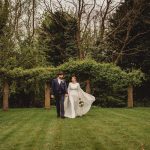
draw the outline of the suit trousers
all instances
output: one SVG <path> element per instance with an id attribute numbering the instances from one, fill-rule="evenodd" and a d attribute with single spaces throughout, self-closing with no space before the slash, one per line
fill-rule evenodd
<path id="1" fill-rule="evenodd" d="M 59 116 L 64 117 L 64 99 L 65 95 L 63 94 L 57 94 L 59 95 L 55 95 L 56 102 L 57 116 L 59 117 L 61 117 Z"/>

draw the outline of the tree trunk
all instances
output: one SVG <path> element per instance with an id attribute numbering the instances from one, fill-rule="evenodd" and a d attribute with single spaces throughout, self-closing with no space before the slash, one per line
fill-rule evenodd
<path id="1" fill-rule="evenodd" d="M 89 93 L 90 95 L 91 91 L 90 84 L 90 80 L 86 80 L 86 93 Z"/>
<path id="2" fill-rule="evenodd" d="M 7 111 L 9 106 L 8 102 L 9 96 L 9 86 L 7 81 L 5 81 L 3 87 L 3 110 L 6 111 Z"/>
<path id="3" fill-rule="evenodd" d="M 133 108 L 133 87 L 134 86 L 130 85 L 128 87 L 128 108 Z"/>
<path id="4" fill-rule="evenodd" d="M 45 83 L 45 107 L 46 109 L 50 109 L 50 84 L 49 83 Z"/>
<path id="5" fill-rule="evenodd" d="M 80 30 L 79 32 L 80 28 L 79 26 L 78 28 L 78 32 L 77 30 L 76 37 L 77 41 L 78 51 L 79 59 L 83 59 L 81 47 L 81 43 L 79 42 L 81 42 L 80 35 Z"/>
<path id="6" fill-rule="evenodd" d="M 35 0 L 33 0 L 32 3 L 32 31 L 33 29 L 32 33 L 32 37 L 34 37 L 35 29 Z"/>

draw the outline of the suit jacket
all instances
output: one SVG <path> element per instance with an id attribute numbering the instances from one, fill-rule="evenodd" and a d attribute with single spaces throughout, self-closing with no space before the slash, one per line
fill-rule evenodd
<path id="1" fill-rule="evenodd" d="M 57 78 L 55 79 L 53 79 L 52 82 L 52 95 L 65 94 L 67 94 L 68 93 L 67 86 L 66 82 L 64 80 L 62 81 L 61 82 L 59 85 L 58 80 Z"/>

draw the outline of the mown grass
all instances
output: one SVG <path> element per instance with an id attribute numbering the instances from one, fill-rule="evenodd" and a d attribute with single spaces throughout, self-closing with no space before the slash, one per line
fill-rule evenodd
<path id="1" fill-rule="evenodd" d="M 142 148 L 146 150 L 150 150 L 150 108 L 140 108 L 128 109 L 122 108 L 118 109 L 108 108 L 92 108 L 90 112 L 85 116 L 74 119 L 57 119 L 56 116 L 55 107 L 50 110 L 39 109 L 33 108 L 35 109 L 11 109 L 7 112 L 0 111 L 0 150 L 142 150 Z"/>

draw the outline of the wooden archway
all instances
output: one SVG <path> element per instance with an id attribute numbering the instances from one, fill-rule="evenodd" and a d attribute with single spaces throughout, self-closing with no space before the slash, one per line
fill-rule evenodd
<path id="1" fill-rule="evenodd" d="M 51 98 L 50 87 L 51 89 L 50 84 L 48 81 L 55 77 L 55 74 L 60 70 L 65 71 L 68 77 L 69 79 L 71 75 L 71 74 L 75 72 L 79 75 L 81 75 L 83 80 L 86 80 L 86 91 L 87 93 L 91 93 L 90 82 L 90 80 L 95 78 L 98 76 L 98 82 L 104 76 L 106 76 L 105 80 L 107 80 L 112 84 L 121 82 L 121 84 L 125 84 L 126 88 L 128 85 L 127 93 L 128 97 L 127 102 L 127 106 L 130 108 L 134 107 L 133 106 L 133 85 L 136 86 L 136 84 L 140 83 L 142 76 L 140 71 L 135 72 L 130 74 L 122 70 L 118 67 L 111 64 L 101 64 L 96 62 L 92 60 L 85 60 L 81 61 L 74 61 L 68 62 L 57 67 L 56 68 L 48 67 L 35 68 L 31 69 L 16 68 L 12 70 L 2 69 L 0 69 L 0 75 L 4 81 L 3 88 L 3 111 L 7 111 L 9 107 L 9 100 L 8 102 L 9 96 L 9 83 L 8 81 L 24 79 L 23 80 L 33 79 L 33 81 L 36 79 L 44 82 L 45 91 L 44 106 L 46 109 L 50 109 L 50 102 Z M 133 77 L 137 79 L 136 83 L 134 82 Z M 111 79 L 110 79 L 106 77 L 110 75 L 111 76 L 112 75 Z"/>
<path id="2" fill-rule="evenodd" d="M 5 81 L 3 85 L 3 110 L 6 111 L 9 109 L 9 85 L 7 81 Z M 49 82 L 46 82 L 45 85 L 45 94 L 44 105 L 45 109 L 50 109 L 50 106 L 51 102 L 50 104 L 51 99 L 50 86 Z M 130 85 L 128 87 L 127 93 L 128 91 L 128 97 L 127 104 L 128 108 L 133 108 L 133 87 L 134 86 Z M 90 81 L 88 81 L 90 80 L 86 81 L 86 92 L 89 93 L 90 93 Z"/>

